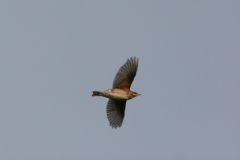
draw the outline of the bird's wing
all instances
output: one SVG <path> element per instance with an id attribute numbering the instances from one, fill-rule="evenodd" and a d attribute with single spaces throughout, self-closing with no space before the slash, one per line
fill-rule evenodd
<path id="1" fill-rule="evenodd" d="M 126 101 L 118 101 L 110 99 L 109 100 L 107 106 L 107 117 L 109 121 L 110 125 L 113 128 L 121 127 L 121 126 L 123 122 L 125 110 Z"/>
<path id="2" fill-rule="evenodd" d="M 115 77 L 113 84 L 113 88 L 117 88 L 121 89 L 125 91 L 130 90 L 130 87 L 133 81 L 137 71 L 138 65 L 138 58 L 134 57 L 135 58 L 130 57 L 132 58 L 128 59 L 126 63 L 120 68 Z"/>

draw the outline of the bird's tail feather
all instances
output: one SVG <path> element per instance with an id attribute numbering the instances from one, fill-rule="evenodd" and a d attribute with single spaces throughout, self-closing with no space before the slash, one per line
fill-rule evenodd
<path id="1" fill-rule="evenodd" d="M 98 91 L 93 91 L 92 97 L 93 96 L 100 96 L 100 92 Z"/>

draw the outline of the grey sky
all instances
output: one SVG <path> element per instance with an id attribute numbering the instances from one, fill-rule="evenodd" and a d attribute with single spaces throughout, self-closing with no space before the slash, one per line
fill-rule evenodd
<path id="1" fill-rule="evenodd" d="M 113 159 L 120 160 L 127 159 L 131 160 L 150 159 L 179 160 L 240 160 L 240 84 L 240 77 L 239 73 L 240 65 L 240 0 L 227 1 L 128 1 L 17 1 L 0 1 L 0 70 L 1 74 L 0 83 L 0 159 L 5 160 L 20 159 L 24 160 L 57 159 L 61 160 L 70 159 Z M 142 95 L 127 102 L 126 114 L 122 127 L 117 129 L 112 129 L 109 125 L 106 115 L 107 98 L 91 97 L 92 91 L 110 89 L 117 70 L 132 56 L 139 57 L 139 68 L 131 89 Z"/>

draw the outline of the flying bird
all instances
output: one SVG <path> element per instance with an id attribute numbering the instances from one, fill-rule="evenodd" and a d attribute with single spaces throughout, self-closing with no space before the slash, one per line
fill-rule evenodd
<path id="1" fill-rule="evenodd" d="M 130 88 L 136 74 L 138 66 L 138 58 L 134 57 L 135 58 L 131 58 L 127 60 L 127 62 L 123 65 L 122 66 L 117 73 L 113 82 L 113 89 L 109 89 L 104 91 L 93 91 L 92 97 L 93 96 L 102 96 L 108 98 L 109 98 L 107 105 L 107 117 L 109 121 L 111 127 L 114 128 L 121 127 L 124 117 L 125 113 L 126 101 L 140 95 L 136 92 L 135 91 L 131 91 Z"/>

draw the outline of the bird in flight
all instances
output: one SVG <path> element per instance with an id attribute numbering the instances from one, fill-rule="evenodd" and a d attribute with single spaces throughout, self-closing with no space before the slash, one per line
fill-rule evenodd
<path id="1" fill-rule="evenodd" d="M 131 91 L 130 88 L 136 74 L 138 66 L 138 58 L 134 57 L 135 58 L 130 57 L 132 58 L 128 59 L 126 63 L 121 67 L 117 73 L 113 82 L 113 89 L 109 89 L 104 91 L 93 91 L 92 97 L 93 96 L 102 96 L 108 98 L 109 98 L 107 105 L 107 117 L 109 121 L 111 127 L 114 128 L 121 127 L 124 117 L 125 113 L 126 101 L 140 95 L 136 92 L 135 91 Z"/>

